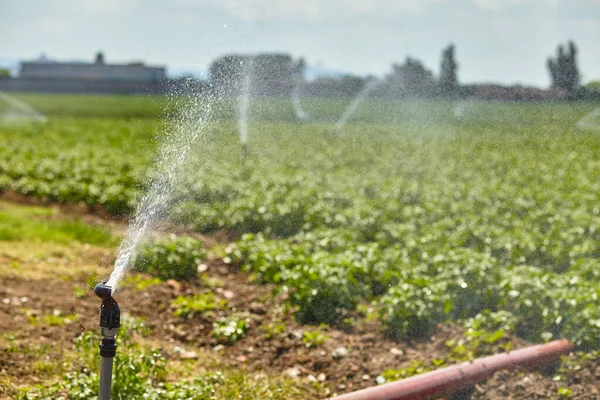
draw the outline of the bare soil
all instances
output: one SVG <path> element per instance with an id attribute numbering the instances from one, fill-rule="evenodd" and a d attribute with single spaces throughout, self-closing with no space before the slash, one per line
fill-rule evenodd
<path id="1" fill-rule="evenodd" d="M 322 345 L 309 348 L 302 341 L 302 332 L 314 330 L 318 327 L 300 325 L 294 319 L 292 313 L 282 308 L 283 296 L 274 294 L 272 286 L 250 284 L 248 275 L 228 267 L 219 260 L 208 260 L 206 273 L 219 285 L 191 284 L 171 281 L 156 285 L 142 291 L 124 287 L 116 296 L 123 311 L 146 319 L 150 328 L 149 339 L 158 344 L 167 358 L 176 359 L 182 357 L 176 346 L 197 353 L 195 363 L 203 364 L 203 354 L 214 354 L 220 364 L 273 374 L 286 374 L 301 380 L 321 381 L 330 388 L 330 393 L 342 393 L 376 385 L 376 378 L 386 370 L 404 368 L 418 361 L 428 361 L 449 358 L 448 340 L 463 338 L 463 329 L 449 324 L 441 325 L 431 337 L 422 340 L 394 342 L 385 337 L 377 321 L 369 322 L 357 314 L 357 325 L 348 331 L 331 328 L 321 328 L 328 338 Z M 3 376 L 20 385 L 43 383 L 44 377 L 35 371 L 35 363 L 44 358 L 60 358 L 72 348 L 75 337 L 84 331 L 98 329 L 99 301 L 90 290 L 84 298 L 76 298 L 73 287 L 86 287 L 86 278 L 84 274 L 70 278 L 33 279 L 14 274 L 0 274 L 0 387 Z M 569 388 L 573 399 L 600 399 L 600 362 L 596 359 L 583 364 L 582 368 L 556 380 L 557 371 L 546 372 L 517 370 L 499 372 L 488 381 L 476 385 L 471 395 L 472 399 L 536 399 L 559 398 L 559 388 Z M 229 302 L 227 308 L 188 319 L 174 316 L 171 301 L 179 295 L 191 295 L 209 290 Z M 219 317 L 232 314 L 247 316 L 251 320 L 247 336 L 232 345 L 220 345 L 210 334 L 214 321 Z M 75 322 L 61 326 L 31 323 L 29 315 L 46 316 L 56 311 L 79 316 Z M 265 327 L 270 323 L 284 323 L 284 330 L 267 341 Z M 90 215 L 76 207 L 61 206 L 61 213 L 73 215 Z M 7 334 L 17 335 L 18 350 L 8 350 Z M 340 359 L 334 359 L 332 352 L 343 346 L 348 353 Z M 105 254 L 96 255 L 98 265 L 111 265 Z M 517 338 L 511 338 L 515 349 L 530 344 Z M 8 260 L 0 255 L 0 269 L 8 268 Z M 223 236 L 211 239 L 214 243 L 223 241 Z M 91 213 L 90 218 L 103 218 Z"/>

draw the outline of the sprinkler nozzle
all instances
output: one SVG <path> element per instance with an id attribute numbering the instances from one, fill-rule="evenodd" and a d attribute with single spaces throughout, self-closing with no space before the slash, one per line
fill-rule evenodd
<path id="1" fill-rule="evenodd" d="M 104 283 L 99 283 L 94 289 L 95 294 L 102 300 L 100 315 L 100 328 L 115 329 L 120 327 L 120 310 L 118 305 L 112 296 L 112 288 Z"/>
<path id="2" fill-rule="evenodd" d="M 112 288 L 104 283 L 101 283 L 96 285 L 93 289 L 95 293 L 100 299 L 104 301 L 110 299 L 112 296 Z"/>

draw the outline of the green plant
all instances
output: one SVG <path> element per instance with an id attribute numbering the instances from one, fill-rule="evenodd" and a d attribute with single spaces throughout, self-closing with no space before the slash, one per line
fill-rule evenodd
<path id="1" fill-rule="evenodd" d="M 180 317 L 191 318 L 198 313 L 204 313 L 208 311 L 224 309 L 227 305 L 227 300 L 216 298 L 213 292 L 205 292 L 207 293 L 195 294 L 191 297 L 187 296 L 179 296 L 172 301 L 171 305 L 174 310 L 174 315 Z"/>
<path id="2" fill-rule="evenodd" d="M 561 398 L 571 398 L 573 394 L 571 389 L 566 388 L 562 387 L 557 390 L 557 395 Z"/>
<path id="3" fill-rule="evenodd" d="M 114 360 L 112 398 L 124 400 L 126 399 L 143 398 L 154 391 L 154 385 L 164 381 L 166 374 L 166 361 L 160 352 L 155 349 L 148 349 L 140 345 L 133 340 L 135 335 L 144 334 L 147 329 L 142 321 L 124 314 L 121 320 L 122 324 L 116 337 L 119 350 Z M 87 331 L 76 339 L 75 348 L 85 372 L 74 373 L 70 371 L 64 375 L 61 381 L 50 385 L 37 385 L 33 387 L 22 389 L 17 397 L 19 399 L 43 399 L 66 398 L 80 400 L 87 400 L 97 395 L 99 380 L 98 375 L 93 371 L 97 371 L 97 346 L 100 340 L 98 332 L 94 331 Z"/>
<path id="4" fill-rule="evenodd" d="M 356 325 L 356 321 L 354 318 L 348 317 L 346 318 L 345 318 L 341 321 L 340 326 L 343 330 L 347 331 L 351 331 Z"/>
<path id="5" fill-rule="evenodd" d="M 218 318 L 216 322 L 213 323 L 213 328 L 210 335 L 215 338 L 219 343 L 226 344 L 233 344 L 244 337 L 249 327 L 250 320 L 247 318 L 235 316 L 228 317 L 230 318 L 222 317 Z"/>
<path id="6" fill-rule="evenodd" d="M 53 310 L 52 314 L 42 317 L 42 321 L 46 324 L 50 326 L 63 326 L 67 324 L 70 324 L 79 317 L 77 314 L 68 315 L 64 315 L 61 310 Z"/>
<path id="7" fill-rule="evenodd" d="M 92 290 L 97 284 L 101 282 L 99 275 L 96 273 L 92 273 L 86 277 L 86 285 L 89 290 Z"/>
<path id="8" fill-rule="evenodd" d="M 83 298 L 87 296 L 89 292 L 89 289 L 82 287 L 77 286 L 73 287 L 73 293 L 75 297 L 79 299 Z"/>
<path id="9" fill-rule="evenodd" d="M 413 361 L 410 366 L 404 368 L 398 369 L 389 369 L 383 372 L 382 375 L 386 381 L 392 381 L 404 379 L 431 371 L 437 367 L 434 366 L 430 367 L 425 365 L 424 361 Z"/>
<path id="10" fill-rule="evenodd" d="M 410 337 L 422 337 L 429 334 L 437 325 L 445 319 L 445 312 L 448 308 L 447 303 L 443 298 L 443 289 L 434 284 L 427 285 L 427 281 L 423 280 L 423 284 L 413 285 L 405 283 L 400 286 L 392 288 L 380 300 L 381 307 L 380 314 L 383 323 L 389 336 L 395 339 Z"/>
<path id="11" fill-rule="evenodd" d="M 135 258 L 134 266 L 137 271 L 154 275 L 163 280 L 171 279 L 184 280 L 188 280 L 196 277 L 198 265 L 204 260 L 205 254 L 201 242 L 195 239 L 187 237 L 179 237 L 171 236 L 168 240 L 146 245 L 142 249 Z"/>
<path id="12" fill-rule="evenodd" d="M 318 330 L 314 330 L 312 331 L 304 331 L 302 341 L 307 348 L 317 347 L 323 344 L 328 339 L 327 335 Z"/>
<path id="13" fill-rule="evenodd" d="M 281 334 L 285 332 L 285 324 L 283 323 L 269 323 L 262 328 L 265 332 L 264 336 L 266 340 L 270 340 L 277 336 L 277 335 Z"/>
<path id="14" fill-rule="evenodd" d="M 20 347 L 18 343 L 17 342 L 17 334 L 13 333 L 5 333 L 0 336 L 4 339 L 2 347 L 0 347 L 1 350 L 8 354 L 15 353 L 19 351 Z"/>
<path id="15" fill-rule="evenodd" d="M 132 274 L 134 275 L 127 276 L 124 280 L 123 285 L 131 287 L 138 291 L 142 291 L 147 289 L 153 286 L 161 283 L 161 279 L 152 277 L 147 277 L 141 274 Z"/>

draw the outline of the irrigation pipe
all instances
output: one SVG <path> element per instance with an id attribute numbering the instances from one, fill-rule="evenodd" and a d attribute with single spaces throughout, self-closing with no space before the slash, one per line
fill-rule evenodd
<path id="1" fill-rule="evenodd" d="M 567 354 L 574 349 L 574 344 L 565 339 L 541 345 L 537 345 L 514 351 L 482 358 L 419 375 L 406 379 L 341 395 L 330 400 L 393 400 L 426 399 L 435 398 L 472 387 L 477 383 L 491 376 L 496 372 L 505 369 L 517 367 L 540 367 L 550 365 L 558 360 L 561 355 Z"/>

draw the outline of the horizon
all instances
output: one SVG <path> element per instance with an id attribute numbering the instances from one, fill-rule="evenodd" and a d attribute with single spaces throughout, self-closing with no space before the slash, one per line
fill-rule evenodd
<path id="1" fill-rule="evenodd" d="M 578 60 L 583 84 L 600 79 L 600 73 L 595 66 L 600 64 L 600 55 L 594 39 L 600 35 L 600 5 L 591 0 L 578 0 L 568 3 L 558 0 L 408 0 L 390 5 L 380 1 L 370 2 L 354 0 L 342 4 L 341 0 L 335 0 L 325 5 L 316 0 L 306 0 L 301 5 L 291 0 L 256 0 L 242 4 L 234 0 L 220 2 L 179 0 L 168 6 L 157 0 L 142 3 L 138 0 L 82 1 L 58 0 L 51 6 L 40 0 L 31 0 L 25 3 L 0 5 L 0 22 L 5 37 L 19 37 L 19 40 L 5 41 L 0 59 L 16 62 L 37 59 L 43 52 L 56 61 L 92 61 L 96 51 L 103 51 L 109 64 L 143 60 L 147 65 L 164 65 L 170 75 L 186 72 L 206 74 L 211 62 L 223 55 L 231 53 L 262 53 L 279 52 L 305 58 L 309 67 L 330 74 L 372 75 L 381 77 L 390 71 L 393 63 L 401 63 L 409 56 L 420 60 L 438 76 L 442 49 L 449 43 L 455 43 L 459 66 L 458 75 L 460 84 L 492 84 L 549 87 L 550 79 L 545 60 L 555 54 L 557 46 L 573 39 L 579 49 Z"/>

